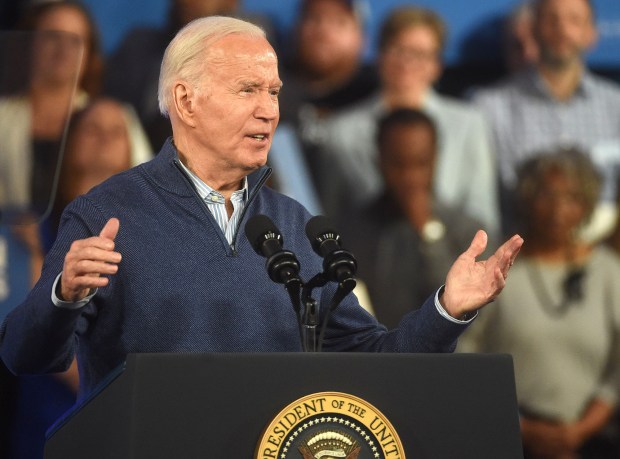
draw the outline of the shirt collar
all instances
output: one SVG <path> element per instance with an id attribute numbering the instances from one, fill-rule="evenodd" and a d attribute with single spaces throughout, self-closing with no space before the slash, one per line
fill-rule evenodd
<path id="1" fill-rule="evenodd" d="M 423 109 L 427 110 L 431 112 L 435 111 L 439 111 L 442 103 L 439 96 L 435 90 L 431 86 L 424 96 L 422 104 Z"/>
<path id="2" fill-rule="evenodd" d="M 422 109 L 439 109 L 441 103 L 440 97 L 433 87 L 429 87 L 424 95 L 422 103 Z M 390 109 L 385 102 L 381 94 L 377 93 L 373 98 L 369 99 L 369 106 L 370 110 L 379 116 L 386 114 L 390 111 Z"/>
<path id="3" fill-rule="evenodd" d="M 549 99 L 553 99 L 553 97 L 541 75 L 534 67 L 533 67 L 525 71 L 524 77 L 525 84 L 529 86 L 539 94 Z M 593 82 L 593 75 L 584 67 L 581 78 L 575 92 L 571 98 L 583 97 L 586 98 L 590 93 Z"/>
<path id="4" fill-rule="evenodd" d="M 189 169 L 185 165 L 181 160 L 179 163 L 184 170 L 188 175 L 190 179 L 195 187 L 199 195 L 203 200 L 207 200 L 209 196 L 213 194 L 220 196 L 222 194 L 215 190 L 207 184 Z M 237 198 L 237 200 L 240 195 L 245 203 L 248 197 L 248 182 L 247 177 L 243 177 L 242 186 L 240 190 L 233 192 L 231 200 Z"/>

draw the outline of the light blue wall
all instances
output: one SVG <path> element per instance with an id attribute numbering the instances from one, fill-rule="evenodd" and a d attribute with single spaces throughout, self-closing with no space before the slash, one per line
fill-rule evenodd
<path id="1" fill-rule="evenodd" d="M 463 59 L 472 60 L 483 60 L 495 57 L 497 50 L 496 33 L 499 19 L 515 5 L 515 0 L 417 0 L 415 4 L 432 8 L 442 15 L 448 24 L 450 32 L 445 57 L 448 64 L 453 64 Z M 100 26 L 105 50 L 108 53 L 116 47 L 129 28 L 140 25 L 160 25 L 164 22 L 168 7 L 168 0 L 83 0 L 91 9 Z M 620 67 L 620 0 L 594 0 L 601 39 L 598 45 L 589 56 L 590 63 L 597 66 L 610 67 Z M 259 12 L 268 16 L 283 35 L 287 35 L 299 4 L 299 0 L 241 0 L 242 7 L 251 12 Z M 372 56 L 378 27 L 385 16 L 394 6 L 415 3 L 407 0 L 366 0 L 369 13 L 368 29 L 369 39 L 368 57 Z"/>

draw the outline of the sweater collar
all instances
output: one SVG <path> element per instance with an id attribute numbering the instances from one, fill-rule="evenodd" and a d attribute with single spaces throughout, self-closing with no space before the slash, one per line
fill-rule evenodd
<path id="1" fill-rule="evenodd" d="M 187 197 L 196 195 L 188 177 L 182 172 L 178 153 L 170 136 L 164 144 L 155 158 L 141 166 L 157 186 L 171 193 Z M 272 170 L 270 167 L 264 166 L 247 176 L 248 188 L 249 195 L 252 195 L 261 188 L 271 174 Z"/>

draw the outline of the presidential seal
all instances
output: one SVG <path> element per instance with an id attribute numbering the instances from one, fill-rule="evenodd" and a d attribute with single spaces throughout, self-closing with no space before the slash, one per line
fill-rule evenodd
<path id="1" fill-rule="evenodd" d="M 349 394 L 336 392 L 322 392 L 305 396 L 291 403 L 278 414 L 264 431 L 256 450 L 255 459 L 405 459 L 405 454 L 398 435 L 386 417 L 368 402 Z"/>

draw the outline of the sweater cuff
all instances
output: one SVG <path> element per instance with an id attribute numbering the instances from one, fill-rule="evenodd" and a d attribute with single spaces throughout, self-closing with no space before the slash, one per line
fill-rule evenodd
<path id="1" fill-rule="evenodd" d="M 64 309 L 78 309 L 84 307 L 94 296 L 97 292 L 98 289 L 96 289 L 90 294 L 86 297 L 76 302 L 66 301 L 59 299 L 56 293 L 57 285 L 62 275 L 62 271 L 56 278 L 53 285 L 51 295 L 51 299 L 55 306 Z"/>
<path id="2" fill-rule="evenodd" d="M 442 294 L 444 289 L 445 289 L 445 285 L 443 285 L 436 291 L 434 299 L 435 306 L 440 315 L 452 322 L 458 324 L 468 324 L 474 320 L 478 314 L 477 310 L 474 316 L 468 317 L 464 320 L 460 320 L 453 317 L 444 309 L 439 300 L 439 296 Z"/>

